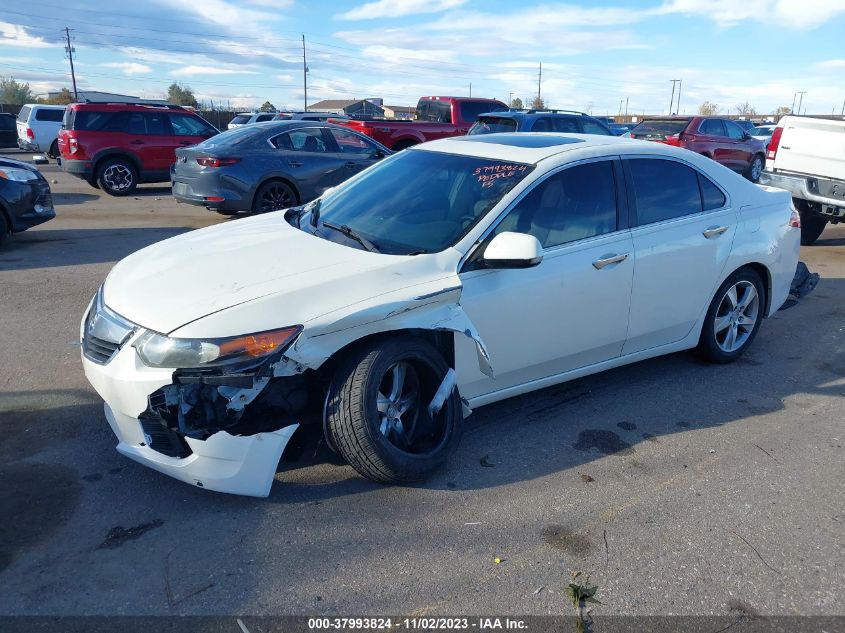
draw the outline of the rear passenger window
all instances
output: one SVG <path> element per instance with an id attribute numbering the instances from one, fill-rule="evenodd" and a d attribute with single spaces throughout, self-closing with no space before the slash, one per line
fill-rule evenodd
<path id="1" fill-rule="evenodd" d="M 280 149 L 291 151 L 316 152 L 327 152 L 321 128 L 301 128 L 290 132 L 279 135 L 272 140 L 273 144 Z"/>
<path id="2" fill-rule="evenodd" d="M 724 125 L 722 121 L 717 119 L 708 119 L 703 121 L 700 127 L 700 130 L 703 134 L 711 136 L 726 137 L 727 133 Z"/>
<path id="3" fill-rule="evenodd" d="M 700 173 L 698 173 L 698 177 L 701 190 L 701 194 L 704 212 L 720 208 L 726 205 L 726 198 L 720 189 L 711 181 Z"/>
<path id="4" fill-rule="evenodd" d="M 572 117 L 557 117 L 553 119 L 554 129 L 555 132 L 566 133 L 580 133 L 576 120 Z"/>
<path id="5" fill-rule="evenodd" d="M 644 225 L 702 212 L 702 200 L 696 171 L 678 162 L 660 159 L 629 159 L 628 163 L 633 181 L 637 212 L 637 225 Z"/>
<path id="6" fill-rule="evenodd" d="M 36 110 L 35 116 L 35 120 L 42 121 L 61 122 L 64 114 L 64 109 L 52 109 L 40 108 Z"/>
<path id="7" fill-rule="evenodd" d="M 583 128 L 584 134 L 606 135 L 604 136 L 610 135 L 608 131 L 602 126 L 596 122 L 589 119 L 582 119 L 581 121 Z"/>
<path id="8" fill-rule="evenodd" d="M 553 130 L 552 118 L 546 117 L 536 119 L 531 129 L 532 132 L 549 132 Z"/>
<path id="9" fill-rule="evenodd" d="M 616 231 L 617 223 L 616 186 L 611 161 L 601 161 L 571 167 L 555 174 L 540 183 L 514 207 L 496 228 L 493 235 L 508 231 L 532 234 L 547 248 Z"/>

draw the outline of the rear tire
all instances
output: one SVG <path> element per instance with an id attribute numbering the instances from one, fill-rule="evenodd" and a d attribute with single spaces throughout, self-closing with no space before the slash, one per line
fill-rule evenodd
<path id="1" fill-rule="evenodd" d="M 215 212 L 222 215 L 227 216 L 231 216 L 235 215 L 239 212 L 235 210 L 230 210 L 214 209 Z"/>
<path id="2" fill-rule="evenodd" d="M 6 218 L 5 214 L 1 208 L 0 211 L 0 246 L 3 242 L 10 233 L 10 227 Z"/>
<path id="3" fill-rule="evenodd" d="M 116 157 L 104 159 L 97 168 L 97 182 L 102 190 L 110 195 L 119 197 L 128 195 L 134 192 L 138 183 L 138 175 L 134 165 L 128 160 Z"/>
<path id="4" fill-rule="evenodd" d="M 48 157 L 55 160 L 59 158 L 60 156 L 57 143 L 57 140 L 54 140 L 50 147 L 48 153 Z"/>
<path id="5" fill-rule="evenodd" d="M 762 155 L 757 154 L 753 158 L 744 176 L 753 183 L 758 182 L 763 171 L 764 161 Z"/>
<path id="6" fill-rule="evenodd" d="M 801 245 L 806 246 L 813 245 L 822 233 L 827 223 L 827 219 L 811 211 L 799 210 L 801 225 Z"/>
<path id="7" fill-rule="evenodd" d="M 397 484 L 423 480 L 442 465 L 458 445 L 463 427 L 461 402 L 456 387 L 446 400 L 441 410 L 433 416 L 428 415 L 428 405 L 449 369 L 441 354 L 426 341 L 413 337 L 397 337 L 375 342 L 354 352 L 338 369 L 332 380 L 326 403 L 327 442 L 363 476 L 378 483 Z"/>
<path id="8" fill-rule="evenodd" d="M 254 197 L 251 213 L 256 214 L 271 212 L 288 208 L 297 204 L 297 197 L 293 189 L 288 185 L 282 181 L 274 180 L 263 184 L 258 189 Z"/>
<path id="9" fill-rule="evenodd" d="M 766 302 L 765 289 L 760 276 L 751 268 L 744 268 L 735 272 L 719 287 L 706 313 L 698 345 L 695 350 L 698 355 L 711 362 L 722 364 L 732 362 L 739 358 L 752 343 L 758 332 L 764 316 Z"/>

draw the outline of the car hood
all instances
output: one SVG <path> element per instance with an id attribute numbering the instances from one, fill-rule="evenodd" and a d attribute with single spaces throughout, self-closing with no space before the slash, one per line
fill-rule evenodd
<path id="1" fill-rule="evenodd" d="M 262 298 L 274 297 L 273 305 L 285 313 L 271 315 L 279 326 L 302 324 L 315 317 L 373 297 L 449 275 L 434 255 L 400 256 L 371 253 L 316 237 L 290 226 L 278 212 L 193 231 L 149 246 L 125 258 L 114 267 L 104 284 L 104 301 L 114 311 L 136 324 L 163 333 L 170 333 L 184 325 L 221 311 Z M 238 323 L 231 323 L 232 332 L 208 334 L 215 336 L 241 334 Z"/>

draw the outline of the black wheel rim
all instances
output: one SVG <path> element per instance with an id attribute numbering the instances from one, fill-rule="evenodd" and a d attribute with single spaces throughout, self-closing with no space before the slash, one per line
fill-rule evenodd
<path id="1" fill-rule="evenodd" d="M 264 190 L 259 201 L 259 213 L 266 213 L 287 208 L 293 205 L 294 201 L 291 191 L 283 185 L 272 185 Z"/>
<path id="2" fill-rule="evenodd" d="M 436 390 L 434 372 L 425 370 L 419 364 L 406 360 L 401 360 L 391 364 L 383 376 L 376 393 L 377 431 L 393 448 L 405 454 L 417 457 L 424 457 L 437 452 L 447 440 L 447 425 L 450 403 L 446 402 L 441 410 L 433 415 L 429 414 L 428 405 Z"/>

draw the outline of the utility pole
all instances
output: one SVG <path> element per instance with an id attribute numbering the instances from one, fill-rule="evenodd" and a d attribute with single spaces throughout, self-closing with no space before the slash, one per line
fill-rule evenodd
<path id="1" fill-rule="evenodd" d="M 800 92 L 796 93 L 800 95 L 799 99 L 798 112 L 799 116 L 801 113 L 801 107 L 803 100 L 803 95 L 806 94 L 806 91 L 798 91 Z"/>
<path id="2" fill-rule="evenodd" d="M 625 102 L 625 116 L 627 120 L 628 112 L 628 105 L 629 99 L 630 98 L 626 97 Z"/>
<path id="3" fill-rule="evenodd" d="M 842 111 L 841 112 L 841 116 L 845 116 L 845 101 L 843 101 Z"/>
<path id="4" fill-rule="evenodd" d="M 512 107 L 513 99 L 513 92 L 510 92 L 509 95 L 508 108 L 510 108 Z"/>
<path id="5" fill-rule="evenodd" d="M 672 83 L 672 92 L 670 100 L 669 116 L 670 114 L 671 116 L 674 105 L 675 99 L 675 89 L 676 83 L 677 83 L 681 80 L 674 79 L 669 81 L 673 82 Z"/>
<path id="6" fill-rule="evenodd" d="M 682 79 L 678 79 L 679 84 L 678 87 L 677 106 L 676 113 L 680 111 L 681 90 L 682 86 Z"/>
<path id="7" fill-rule="evenodd" d="M 537 104 L 539 109 L 539 107 L 542 100 L 541 97 L 541 92 L 542 70 L 542 65 L 541 61 L 539 65 L 538 86 L 538 100 Z"/>
<path id="8" fill-rule="evenodd" d="M 790 110 L 790 114 L 794 114 L 795 104 L 795 102 L 797 97 L 797 93 L 798 92 L 794 93 L 792 106 Z"/>
<path id="9" fill-rule="evenodd" d="M 470 81 L 469 86 L 469 97 L 472 97 L 472 84 Z"/>
<path id="10" fill-rule="evenodd" d="M 303 76 L 304 98 L 304 111 L 308 112 L 307 95 L 307 75 L 308 71 L 306 55 L 305 37 L 302 33 L 302 42 L 303 64 Z"/>
<path id="11" fill-rule="evenodd" d="M 75 49 L 71 44 L 69 33 L 69 28 L 67 27 L 65 28 L 66 40 L 67 43 L 65 49 L 69 59 L 70 63 L 70 67 L 72 79 L 73 91 L 75 101 L 78 101 L 78 95 L 73 62 L 73 56 Z"/>

